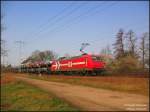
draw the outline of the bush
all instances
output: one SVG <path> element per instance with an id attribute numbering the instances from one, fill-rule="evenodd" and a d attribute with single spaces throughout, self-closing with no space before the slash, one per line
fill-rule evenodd
<path id="1" fill-rule="evenodd" d="M 127 56 L 117 59 L 114 60 L 106 66 L 106 68 L 107 70 L 112 72 L 115 73 L 124 73 L 135 72 L 141 70 L 142 67 L 138 59 L 134 57 L 129 55 L 130 56 Z"/>

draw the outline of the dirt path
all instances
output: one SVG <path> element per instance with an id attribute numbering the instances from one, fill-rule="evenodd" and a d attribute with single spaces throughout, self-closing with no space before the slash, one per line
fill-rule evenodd
<path id="1" fill-rule="evenodd" d="M 149 109 L 148 105 L 149 103 L 148 97 L 140 95 L 123 93 L 109 90 L 98 89 L 89 87 L 73 85 L 68 84 L 64 83 L 52 82 L 40 80 L 21 77 L 16 76 L 16 79 L 24 81 L 36 86 L 44 90 L 49 91 L 59 97 L 62 98 L 85 111 L 88 110 L 88 111 L 92 110 L 96 111 L 117 110 L 142 110 L 140 111 L 144 110 L 145 111 Z"/>

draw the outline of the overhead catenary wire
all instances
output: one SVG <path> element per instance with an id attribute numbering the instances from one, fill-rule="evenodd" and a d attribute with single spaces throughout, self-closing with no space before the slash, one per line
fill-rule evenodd
<path id="1" fill-rule="evenodd" d="M 56 18 L 64 14 L 64 12 L 66 12 L 69 8 L 73 6 L 74 2 L 71 3 L 67 6 L 62 9 L 63 10 L 59 10 L 61 11 L 57 13 L 53 16 L 49 18 L 46 22 L 39 26 L 39 28 L 40 28 L 48 24 L 52 21 L 56 19 L 58 19 Z"/>
<path id="2" fill-rule="evenodd" d="M 67 23 L 71 23 L 66 25 L 66 24 L 63 25 L 63 27 L 60 28 L 66 27 L 67 30 L 69 28 L 68 26 L 70 25 L 71 26 L 72 24 L 75 24 L 75 25 L 78 24 L 79 21 L 81 21 L 81 19 L 83 19 L 86 20 L 84 18 L 82 18 L 84 16 L 84 17 L 87 16 L 87 17 L 93 15 L 96 13 L 97 14 L 97 12 L 100 12 L 106 10 L 106 8 L 108 8 L 114 5 L 116 2 L 113 2 L 113 3 L 108 5 L 107 7 L 105 7 L 102 10 L 98 10 L 92 13 L 89 13 L 91 10 L 86 11 L 86 13 L 81 14 L 75 18 L 74 18 L 74 22 L 70 21 L 67 22 Z M 98 7 L 96 7 L 92 9 L 97 9 Z M 99 6 L 102 5 L 101 3 Z M 62 30 L 60 30 L 61 32 Z M 77 23 L 75 24 L 75 23 Z M 64 31 L 64 29 L 63 30 Z M 86 15 L 87 14 L 87 15 Z"/>
<path id="3" fill-rule="evenodd" d="M 48 25 L 46 25 L 48 26 L 42 29 L 38 32 L 36 33 L 38 34 L 34 35 L 32 39 L 34 39 L 34 37 L 38 35 L 44 31 L 48 29 L 49 29 L 49 25 L 51 29 L 52 27 L 53 26 L 57 24 L 61 21 L 67 17 L 68 17 L 74 13 L 76 11 L 80 9 L 83 5 L 87 4 L 87 2 L 84 2 L 80 4 L 76 7 L 71 10 L 68 10 L 70 11 L 61 16 L 55 19 L 55 21 L 52 21 L 54 22 Z"/>
<path id="4" fill-rule="evenodd" d="M 75 2 L 71 2 L 68 6 L 65 7 L 53 16 L 51 16 L 51 17 L 47 19 L 47 21 L 39 25 L 35 30 L 36 32 L 33 33 L 33 31 L 27 34 L 30 36 L 35 35 L 35 34 L 39 33 L 39 29 L 41 31 L 45 26 L 52 22 L 56 19 L 58 19 L 56 18 L 64 14 L 65 13 L 67 13 L 65 12 L 69 10 L 68 9 L 72 7 L 74 3 Z M 38 32 L 37 31 L 38 29 Z"/>
<path id="5" fill-rule="evenodd" d="M 56 28 L 53 29 L 48 32 L 52 32 L 54 30 L 63 26 L 65 26 L 65 24 L 70 23 L 71 22 L 72 23 L 72 21 L 76 21 L 76 19 L 80 18 L 82 16 L 86 15 L 86 14 L 91 12 L 91 10 L 95 10 L 95 9 L 98 9 L 100 5 L 100 6 L 103 5 L 103 3 L 105 3 L 106 1 L 105 2 L 102 2 L 102 4 L 97 5 L 96 7 L 93 7 L 87 10 L 86 13 L 84 12 L 84 13 L 82 13 L 80 15 L 76 16 L 75 18 L 71 19 L 65 23 L 62 26 L 57 26 Z M 72 13 L 72 12 L 71 12 Z M 85 14 L 84 14 L 85 13 Z M 37 37 L 38 38 L 38 37 Z"/>
<path id="6" fill-rule="evenodd" d="M 100 5 L 101 6 L 102 4 L 100 4 L 97 6 L 90 9 L 83 13 L 82 13 L 74 18 L 74 19 L 72 19 L 72 21 L 71 21 L 71 18 L 70 21 L 68 21 L 61 26 L 58 26 L 58 27 L 49 31 L 48 33 L 52 32 L 51 33 L 54 33 L 57 32 L 58 33 L 57 28 L 63 28 L 63 27 L 70 28 L 66 26 L 71 25 L 77 22 L 78 23 L 78 21 L 81 21 L 81 19 L 82 17 L 87 16 L 87 17 L 90 16 L 98 12 L 106 10 L 108 8 L 114 5 L 116 2 L 114 2 L 110 4 L 107 7 L 105 7 L 102 10 L 98 10 L 96 12 L 94 12 L 92 14 L 88 12 L 91 12 L 92 10 L 98 9 Z M 67 23 L 70 23 L 70 24 L 67 24 Z M 37 37 L 38 39 L 39 37 Z M 64 31 L 64 28 L 63 31 Z M 62 30 L 59 30 L 62 31 Z M 84 19 L 85 20 L 85 19 Z M 67 24 L 67 25 L 66 24 Z"/>

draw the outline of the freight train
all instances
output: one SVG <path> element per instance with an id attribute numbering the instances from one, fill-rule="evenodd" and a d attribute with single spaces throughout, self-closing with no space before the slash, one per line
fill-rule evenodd
<path id="1" fill-rule="evenodd" d="M 44 62 L 46 61 L 42 61 L 31 63 L 22 64 L 20 68 L 19 69 L 20 72 L 35 73 L 40 73 L 57 74 L 74 74 L 91 75 L 97 75 L 104 70 L 105 70 L 105 63 L 102 57 L 100 56 L 99 56 L 88 54 L 84 53 L 86 54 L 82 54 L 82 55 L 69 58 L 65 57 L 62 57 L 57 60 L 50 61 Z"/>

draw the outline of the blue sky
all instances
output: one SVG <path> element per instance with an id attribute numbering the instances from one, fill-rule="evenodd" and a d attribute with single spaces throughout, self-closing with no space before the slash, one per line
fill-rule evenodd
<path id="1" fill-rule="evenodd" d="M 19 55 L 19 51 L 18 46 L 14 42 L 18 40 L 21 40 L 25 42 L 25 44 L 22 50 L 22 58 L 26 58 L 35 50 L 52 50 L 56 52 L 60 57 L 67 53 L 71 55 L 78 55 L 80 54 L 79 50 L 82 42 L 87 42 L 91 44 L 86 49 L 87 52 L 96 54 L 100 53 L 101 49 L 108 45 L 112 46 L 115 41 L 115 36 L 119 28 L 123 28 L 126 32 L 131 29 L 138 35 L 136 36 L 141 36 L 145 32 L 149 31 L 149 5 L 148 1 L 124 1 L 118 2 L 120 1 L 109 1 L 111 2 L 103 1 L 68 1 L 23 1 L 24 2 L 18 1 L 8 1 L 3 3 L 2 8 L 3 14 L 4 12 L 4 17 L 2 21 L 6 28 L 2 33 L 2 39 L 7 41 L 6 45 L 9 51 L 8 59 L 7 60 L 9 64 L 15 65 L 19 63 L 18 59 Z"/>

